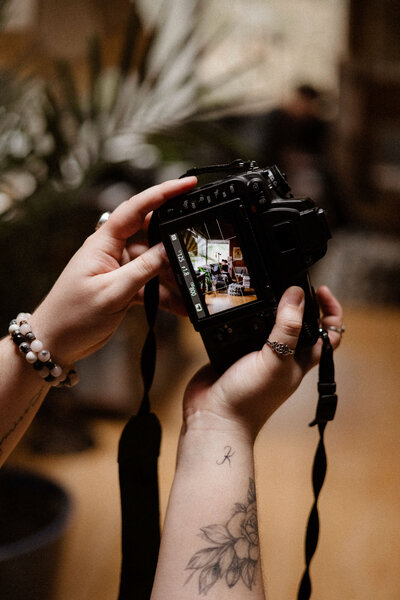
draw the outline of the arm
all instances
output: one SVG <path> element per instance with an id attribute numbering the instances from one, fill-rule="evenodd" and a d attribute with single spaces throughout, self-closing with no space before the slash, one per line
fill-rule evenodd
<path id="1" fill-rule="evenodd" d="M 306 372 L 319 360 L 320 346 L 319 341 L 313 349 L 302 352 L 295 356 L 280 356 L 267 347 L 242 358 L 217 380 L 209 366 L 199 372 L 188 386 L 184 401 L 184 421 L 179 444 L 177 466 L 166 515 L 152 600 L 191 600 L 207 594 L 214 600 L 236 599 L 241 600 L 265 600 L 259 554 L 253 448 L 256 436 L 267 419 L 297 388 Z M 300 288 L 290 288 L 280 302 L 276 322 L 269 338 L 295 348 L 301 327 L 304 304 L 303 294 Z M 341 307 L 325 287 L 318 293 L 325 325 L 342 326 Z M 340 340 L 339 334 L 331 331 L 333 347 L 337 347 Z"/>
<path id="2" fill-rule="evenodd" d="M 155 276 L 168 270 L 168 261 L 161 243 L 150 249 L 141 244 L 131 242 L 130 237 L 141 229 L 147 227 L 151 211 L 158 207 L 168 198 L 186 191 L 195 185 L 197 178 L 190 178 L 166 182 L 145 191 L 120 205 L 101 228 L 89 237 L 68 264 L 47 296 L 29 319 L 33 332 L 51 354 L 57 364 L 66 369 L 82 358 L 94 352 L 103 346 L 121 322 L 130 306 L 142 298 L 144 284 Z M 29 425 L 50 388 L 50 384 L 43 381 L 9 338 L 5 338 L 0 341 L 0 465 L 4 462 Z M 160 299 L 164 308 L 175 308 L 176 312 L 182 312 L 183 308 L 167 284 L 160 289 Z M 165 281 L 171 280 L 167 273 Z"/>

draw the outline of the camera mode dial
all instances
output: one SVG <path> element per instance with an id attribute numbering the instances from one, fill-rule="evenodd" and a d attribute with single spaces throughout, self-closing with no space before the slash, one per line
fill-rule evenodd
<path id="1" fill-rule="evenodd" d="M 290 186 L 288 185 L 286 177 L 284 173 L 275 165 L 274 165 L 264 171 L 264 174 L 268 182 L 272 189 L 276 191 L 281 197 L 285 197 L 291 190 Z"/>

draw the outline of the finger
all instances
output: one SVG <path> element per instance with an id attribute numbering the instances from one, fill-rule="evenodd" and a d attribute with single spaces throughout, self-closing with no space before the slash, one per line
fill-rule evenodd
<path id="1" fill-rule="evenodd" d="M 322 312 L 321 325 L 325 328 L 332 326 L 342 329 L 343 324 L 343 310 L 341 305 L 339 302 L 331 292 L 327 286 L 322 286 L 317 291 L 317 298 Z M 341 333 L 328 329 L 329 336 L 333 347 L 335 348 L 339 345 L 342 336 Z"/>
<path id="2" fill-rule="evenodd" d="M 279 303 L 276 318 L 275 324 L 269 336 L 269 341 L 287 345 L 293 352 L 296 348 L 301 329 L 305 302 L 303 289 L 296 286 L 291 286 L 283 295 Z M 269 346 L 265 344 L 262 351 L 267 355 L 269 359 L 273 358 L 278 361 L 288 358 L 277 353 Z"/>
<path id="3" fill-rule="evenodd" d="M 119 268 L 100 276 L 104 281 L 102 288 L 107 297 L 101 300 L 110 307 L 115 305 L 115 310 L 120 310 L 127 307 L 139 291 L 146 283 L 159 274 L 168 260 L 163 244 L 159 243 L 138 256 L 133 260 L 124 265 Z"/>
<path id="4" fill-rule="evenodd" d="M 196 177 L 186 177 L 186 178 L 167 181 L 158 185 L 151 187 L 119 205 L 111 215 L 106 223 L 99 229 L 99 233 L 110 236 L 117 240 L 125 241 L 140 229 L 148 213 L 158 208 L 168 199 L 184 193 L 194 187 L 197 182 Z"/>

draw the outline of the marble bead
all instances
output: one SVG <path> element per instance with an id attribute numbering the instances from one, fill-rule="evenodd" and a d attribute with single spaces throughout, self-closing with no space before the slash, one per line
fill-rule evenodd
<path id="1" fill-rule="evenodd" d="M 50 373 L 46 366 L 44 368 L 39 371 L 38 372 L 40 376 L 44 379 L 49 376 Z"/>
<path id="2" fill-rule="evenodd" d="M 21 334 L 25 336 L 28 333 L 32 331 L 31 326 L 27 323 L 22 323 L 20 326 L 20 330 Z"/>
<path id="3" fill-rule="evenodd" d="M 40 352 L 42 349 L 43 351 L 43 344 L 40 340 L 36 339 L 35 340 L 31 342 L 31 350 L 35 352 Z"/>
<path id="4" fill-rule="evenodd" d="M 62 369 L 59 365 L 55 365 L 51 370 L 50 372 L 52 376 L 56 378 L 62 375 Z"/>
<path id="5" fill-rule="evenodd" d="M 26 354 L 30 351 L 30 347 L 28 343 L 26 342 L 24 342 L 19 345 L 19 351 L 24 354 Z"/>
<path id="6" fill-rule="evenodd" d="M 12 323 L 9 328 L 8 330 L 10 334 L 15 333 L 19 333 L 20 331 L 20 329 L 17 323 Z"/>
<path id="7" fill-rule="evenodd" d="M 32 364 L 36 361 L 38 357 L 36 356 L 38 355 L 31 351 L 30 351 L 25 355 L 26 361 Z"/>
<path id="8" fill-rule="evenodd" d="M 42 362 L 47 362 L 50 358 L 50 352 L 44 349 L 39 352 L 38 357 Z"/>

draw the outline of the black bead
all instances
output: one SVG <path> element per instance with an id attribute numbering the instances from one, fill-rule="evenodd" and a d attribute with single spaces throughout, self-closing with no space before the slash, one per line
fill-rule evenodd
<path id="1" fill-rule="evenodd" d="M 46 380 L 44 381 L 51 382 L 55 380 L 55 376 L 54 378 L 50 373 L 48 376 L 44 378 Z"/>
<path id="2" fill-rule="evenodd" d="M 27 354 L 30 350 L 30 347 L 28 343 L 24 342 L 23 342 L 19 345 L 19 349 L 23 354 Z"/>
<path id="3" fill-rule="evenodd" d="M 55 363 L 51 360 L 50 360 L 46 362 L 45 365 L 50 371 L 55 367 Z"/>
<path id="4" fill-rule="evenodd" d="M 26 341 L 31 342 L 35 340 L 36 338 L 36 336 L 32 333 L 34 332 L 28 332 L 25 336 Z"/>
<path id="5" fill-rule="evenodd" d="M 32 365 L 34 369 L 39 371 L 44 367 L 44 363 L 42 361 L 38 360 L 36 362 L 32 364 Z"/>
<path id="6" fill-rule="evenodd" d="M 24 336 L 20 333 L 13 333 L 12 336 L 13 342 L 17 345 L 19 346 L 25 340 Z"/>

